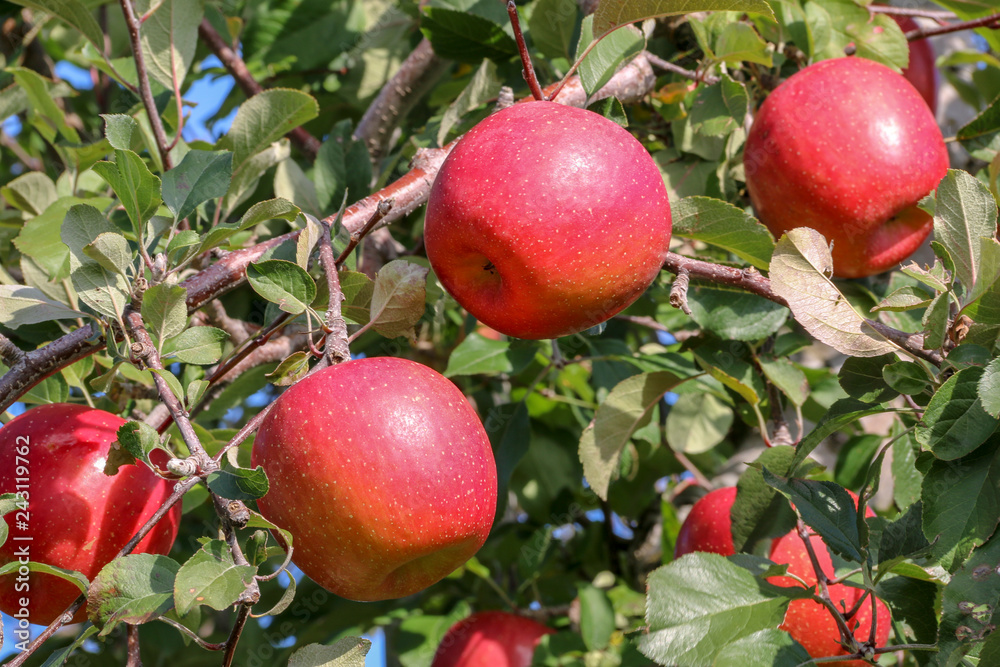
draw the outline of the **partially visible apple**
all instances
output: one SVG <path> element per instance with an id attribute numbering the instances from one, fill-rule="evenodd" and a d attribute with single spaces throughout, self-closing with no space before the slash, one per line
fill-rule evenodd
<path id="1" fill-rule="evenodd" d="M 933 48 L 927 39 L 917 39 L 909 42 L 909 66 L 902 71 L 903 75 L 917 90 L 925 100 L 932 113 L 936 113 L 937 101 L 938 72 L 935 63 L 936 59 Z M 919 28 L 918 24 L 909 16 L 892 15 L 892 17 L 905 33 Z"/>
<path id="2" fill-rule="evenodd" d="M 761 221 L 777 236 L 797 227 L 809 227 L 821 233 L 832 243 L 834 274 L 841 277 L 862 277 L 888 270 L 913 253 L 932 230 L 932 217 L 917 206 L 919 201 L 937 187 L 950 165 L 942 135 L 926 103 L 909 82 L 888 67 L 863 58 L 847 57 L 818 62 L 796 73 L 774 90 L 758 111 L 747 140 L 744 156 L 747 187 L 755 210 Z"/>
<path id="3" fill-rule="evenodd" d="M 735 553 L 732 537 L 730 511 L 735 500 L 737 491 L 737 487 L 726 487 L 711 491 L 695 503 L 682 525 L 677 537 L 674 555 L 675 559 L 692 552 L 708 552 L 728 556 Z"/>
<path id="4" fill-rule="evenodd" d="M 539 101 L 513 105 L 484 119 L 457 143 L 440 169 L 428 198 L 424 234 L 427 256 L 442 285 L 470 313 L 490 327 L 509 336 L 531 339 L 553 338 L 578 332 L 603 322 L 635 301 L 657 277 L 667 252 L 671 234 L 670 207 L 662 176 L 648 152 L 627 130 L 596 113 L 551 102 Z"/>
<path id="5" fill-rule="evenodd" d="M 509 613 L 497 611 L 478 612 L 452 626 L 444 636 L 435 654 L 431 667 L 527 667 L 531 665 L 535 648 L 542 637 L 555 631 L 546 626 L 529 619 Z"/>
<path id="6" fill-rule="evenodd" d="M 28 500 L 27 511 L 18 510 L 4 517 L 11 532 L 0 550 L 0 564 L 29 560 L 78 571 L 92 580 L 159 508 L 172 491 L 172 484 L 159 478 L 143 465 L 124 465 L 114 477 L 103 474 L 111 443 L 117 439 L 117 429 L 126 421 L 110 413 L 80 405 L 59 403 L 35 407 L 0 427 L 0 493 L 24 492 Z M 10 616 L 46 626 L 61 614 L 81 593 L 74 585 L 50 574 L 23 571 L 0 577 L 0 610 Z M 177 534 L 182 509 L 178 502 L 139 543 L 134 553 L 168 553 Z M 73 617 L 76 623 L 86 619 L 85 606 Z"/>
<path id="7" fill-rule="evenodd" d="M 497 498 L 497 474 L 491 447 L 483 426 L 462 392 L 435 370 L 401 358 L 381 357 L 349 361 L 326 369 L 300 381 L 279 397 L 260 427 L 252 449 L 252 466 L 262 465 L 270 482 L 269 492 L 257 503 L 263 516 L 294 534 L 293 562 L 320 585 L 345 599 L 368 601 L 402 597 L 424 589 L 458 568 L 482 546 L 492 526 Z"/>
<path id="8" fill-rule="evenodd" d="M 791 601 L 781 628 L 789 632 L 813 658 L 847 654 L 839 643 L 840 634 L 833 616 L 827 608 L 813 600 L 804 599 Z M 793 531 L 772 543 L 770 559 L 779 564 L 788 564 L 788 571 L 812 585 L 817 583 L 816 572 L 801 537 Z M 863 590 L 843 584 L 833 584 L 829 586 L 830 601 L 842 611 L 850 610 L 862 596 Z M 872 616 L 871 599 L 867 598 L 848 624 L 856 639 L 865 641 L 869 638 Z M 891 615 L 886 605 L 880 600 L 876 600 L 876 641 L 879 646 L 885 645 L 891 628 Z M 829 577 L 834 577 L 834 568 L 828 548 L 819 536 L 813 534 L 809 539 L 821 570 Z M 792 577 L 770 577 L 769 582 L 783 586 L 800 586 Z M 824 663 L 839 667 L 863 667 L 863 660 Z M 866 508 L 866 516 L 876 516 L 870 508 Z M 849 492 L 856 503 L 857 497 L 853 492 Z"/>

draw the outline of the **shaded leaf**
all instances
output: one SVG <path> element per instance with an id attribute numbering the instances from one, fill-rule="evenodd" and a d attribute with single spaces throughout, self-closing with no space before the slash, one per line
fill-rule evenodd
<path id="1" fill-rule="evenodd" d="M 205 544 L 186 562 L 178 569 L 174 582 L 174 598 L 178 615 L 186 615 L 195 606 L 205 605 L 217 610 L 223 610 L 233 605 L 252 582 L 257 571 L 256 567 L 249 565 L 240 566 L 235 563 L 227 542 L 219 540 L 211 540 Z"/>
<path id="2" fill-rule="evenodd" d="M 141 624 L 155 619 L 168 611 L 173 605 L 173 584 L 180 565 L 166 556 L 149 554 L 130 554 L 114 560 L 104 567 L 90 586 L 87 595 L 87 616 L 101 631 L 100 636 L 106 636 L 120 623 Z"/>
<path id="3" fill-rule="evenodd" d="M 376 276 L 372 298 L 370 311 L 374 329 L 380 334 L 388 338 L 400 336 L 413 337 L 413 328 L 424 314 L 426 295 L 426 279 L 429 269 L 404 260 L 393 260 L 381 268 Z"/>
<path id="4" fill-rule="evenodd" d="M 929 448 L 938 459 L 951 460 L 971 453 L 991 435 L 1000 425 L 1000 421 L 985 411 L 979 396 L 979 381 L 985 374 L 982 368 L 970 367 L 953 375 L 937 390 L 924 411 L 922 422 L 915 430 L 916 439 L 922 445 Z"/>

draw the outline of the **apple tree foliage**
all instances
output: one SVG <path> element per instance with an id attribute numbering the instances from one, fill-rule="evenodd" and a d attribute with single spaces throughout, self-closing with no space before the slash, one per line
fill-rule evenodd
<path id="1" fill-rule="evenodd" d="M 899 70 L 907 65 L 907 37 L 887 15 L 868 12 L 865 0 L 528 0 L 517 5 L 542 86 L 570 75 L 576 102 L 629 127 L 660 166 L 673 206 L 675 261 L 633 306 L 603 326 L 551 342 L 508 340 L 482 329 L 442 290 L 421 252 L 422 206 L 445 146 L 491 112 L 504 87 L 528 95 L 504 4 L 487 0 L 138 0 L 20 0 L 2 3 L 0 118 L 17 117 L 0 134 L 0 320 L 2 406 L 82 401 L 136 420 L 123 428 L 114 457 L 137 460 L 186 483 L 181 534 L 169 556 L 126 555 L 88 583 L 91 623 L 59 633 L 28 658 L 27 664 L 123 665 L 136 639 L 144 665 L 218 665 L 223 642 L 238 665 L 361 665 L 369 632 L 384 631 L 391 666 L 426 667 L 446 629 L 475 610 L 517 609 L 557 629 L 535 651 L 537 665 L 800 665 L 809 657 L 779 626 L 790 600 L 816 591 L 770 587 L 766 543 L 795 526 L 790 499 L 807 525 L 826 540 L 840 573 L 884 600 L 893 611 L 892 646 L 881 665 L 1000 665 L 1000 535 L 1000 244 L 996 241 L 1000 172 L 1000 31 L 977 27 L 977 47 L 938 54 L 941 72 L 976 113 L 951 143 L 956 167 L 922 205 L 934 214 L 933 257 L 863 281 L 832 281 L 829 246 L 820 233 L 799 228 L 776 240 L 752 215 L 744 185 L 742 150 L 754 108 L 780 81 L 810 62 L 856 53 Z M 321 357 L 330 287 L 317 253 L 330 226 L 352 355 L 411 357 L 451 377 L 475 405 L 494 446 L 500 485 L 496 523 L 482 551 L 447 579 L 407 599 L 362 604 L 339 599 L 304 578 L 288 577 L 283 550 L 254 506 L 269 482 L 248 464 L 252 437 L 240 428 Z M 741 491 L 732 512 L 736 557 L 691 555 L 671 563 L 680 515 L 709 486 L 737 482 Z M 197 82 L 229 73 L 238 81 L 201 134 L 183 126 Z M 186 463 L 192 436 L 212 456 L 231 444 L 220 469 L 201 479 Z M 954 22 L 990 16 L 992 3 L 938 0 Z M 217 514 L 212 497 L 247 504 L 243 529 Z M 377 229 L 353 247 L 380 200 L 392 198 Z M 92 85 L 70 85 L 57 62 L 88 73 Z M 867 520 L 843 489 L 855 491 L 880 514 Z M 168 471 L 149 462 L 158 449 L 175 458 Z M 190 415 L 191 434 L 170 423 L 177 414 Z M 684 265 L 690 285 L 671 290 Z"/>

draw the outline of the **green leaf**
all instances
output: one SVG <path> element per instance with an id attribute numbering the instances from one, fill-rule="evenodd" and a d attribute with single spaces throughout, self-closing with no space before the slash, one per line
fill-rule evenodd
<path id="1" fill-rule="evenodd" d="M 321 209 L 317 195 L 315 184 L 295 161 L 286 159 L 278 163 L 274 176 L 273 186 L 275 195 L 290 200 L 304 211 L 319 214 Z"/>
<path id="2" fill-rule="evenodd" d="M 445 377 L 452 377 L 478 374 L 493 375 L 512 372 L 513 366 L 508 355 L 510 350 L 510 342 L 491 340 L 477 333 L 472 333 L 465 338 L 452 352 L 449 358 L 447 367 L 444 373 Z"/>
<path id="3" fill-rule="evenodd" d="M 56 104 L 54 97 L 65 96 L 65 92 L 57 96 L 55 87 L 52 82 L 36 72 L 30 69 L 22 67 L 8 67 L 5 71 L 12 74 L 18 87 L 24 91 L 28 99 L 31 108 L 54 126 L 66 141 L 76 144 L 80 144 L 81 140 L 75 128 L 67 123 L 65 111 Z M 48 141 L 54 141 L 56 135 L 50 130 Z"/>
<path id="4" fill-rule="evenodd" d="M 763 381 L 751 364 L 736 356 L 739 353 L 730 353 L 720 348 L 704 345 L 694 350 L 694 356 L 697 363 L 714 378 L 737 393 L 752 405 L 758 405 L 766 396 L 766 388 Z"/>
<path id="5" fill-rule="evenodd" d="M 981 272 L 983 239 L 993 239 L 997 232 L 997 203 L 987 187 L 967 172 L 951 169 L 936 190 L 936 210 L 934 218 L 934 236 L 947 250 L 955 265 L 956 277 L 962 282 L 966 295 L 970 295 L 976 288 Z"/>
<path id="6" fill-rule="evenodd" d="M 167 384 L 171 392 L 179 401 L 183 401 L 184 397 L 184 391 L 179 379 L 171 372 L 167 369 L 159 369 L 151 368 L 149 371 L 161 377 Z"/>
<path id="7" fill-rule="evenodd" d="M 164 341 L 177 335 L 184 331 L 187 321 L 187 289 L 179 285 L 171 286 L 164 283 L 160 283 L 149 288 L 143 294 L 141 313 L 143 321 L 151 332 L 156 336 L 161 348 Z"/>
<path id="8" fill-rule="evenodd" d="M 363 325 L 369 321 L 371 301 L 374 289 L 374 282 L 365 274 L 353 271 L 340 270 L 340 286 L 345 299 L 342 304 L 342 313 L 345 318 L 354 323 Z"/>
<path id="9" fill-rule="evenodd" d="M 923 290 L 916 286 L 904 286 L 885 297 L 877 306 L 872 309 L 872 312 L 890 311 L 891 312 L 901 312 L 927 306 L 931 301 L 933 297 Z"/>
<path id="10" fill-rule="evenodd" d="M 764 0 L 626 0 L 622 2 L 604 2 L 599 4 L 594 16 L 594 34 L 599 37 L 623 25 L 634 23 L 645 19 L 678 14 L 707 11 L 733 11 L 763 14 L 773 19 L 774 15 L 768 3 Z"/>
<path id="11" fill-rule="evenodd" d="M 202 365 L 209 365 L 217 363 L 221 357 L 225 343 L 229 340 L 229 335 L 224 331 L 215 327 L 198 326 L 187 329 L 177 336 L 167 340 L 163 349 L 163 355 L 171 357 L 181 362 Z"/>
<path id="12" fill-rule="evenodd" d="M 18 572 L 22 566 L 27 567 L 28 571 L 52 575 L 70 583 L 77 587 L 80 593 L 86 592 L 90 583 L 82 573 L 75 571 L 43 563 L 31 561 L 24 563 L 17 559 L 3 565 L 0 569 L 0 576 L 12 574 Z"/>
<path id="13" fill-rule="evenodd" d="M 875 562 L 879 565 L 898 559 L 915 557 L 929 548 L 929 544 L 922 532 L 922 504 L 918 501 L 910 506 L 904 514 L 892 521 L 879 517 L 866 517 L 870 532 L 870 544 L 872 551 L 876 556 Z"/>
<path id="14" fill-rule="evenodd" d="M 705 136 L 725 136 L 743 126 L 743 122 L 748 110 L 749 98 L 744 85 L 731 79 L 728 75 L 723 74 L 719 82 L 699 88 L 690 112 L 690 122 L 693 130 Z M 743 24 L 733 24 L 742 25 L 752 32 L 752 28 Z M 721 200 L 710 200 L 722 203 Z"/>
<path id="15" fill-rule="evenodd" d="M 113 225 L 96 209 L 92 206 L 81 204 L 70 208 L 65 217 L 61 231 L 62 240 L 70 250 L 70 273 L 73 285 L 82 301 L 99 313 L 116 319 L 120 318 L 129 299 L 130 287 L 121 273 L 109 271 L 85 253 L 83 249 L 103 233 L 119 234 L 118 229 Z"/>
<path id="16" fill-rule="evenodd" d="M 234 164 L 234 170 L 229 190 L 223 200 L 223 207 L 225 215 L 229 215 L 253 193 L 257 187 L 262 176 L 270 169 L 291 156 L 290 141 L 286 138 L 281 138 L 269 144 L 261 151 L 249 157 L 242 163 L 238 165 Z"/>
<path id="17" fill-rule="evenodd" d="M 89 40 L 98 51 L 102 53 L 105 48 L 104 34 L 100 26 L 87 6 L 78 0 L 13 0 L 13 4 L 19 5 L 44 12 L 58 18 L 73 28 Z"/>
<path id="18" fill-rule="evenodd" d="M 162 194 L 164 203 L 177 220 L 187 218 L 204 202 L 224 196 L 229 188 L 232 176 L 232 153 L 225 151 L 214 151 L 191 150 L 184 157 L 178 165 L 164 174 L 162 180 Z"/>
<path id="19" fill-rule="evenodd" d="M 750 636 L 759 631 L 775 629 L 782 621 L 789 601 L 785 598 L 768 596 L 762 591 L 758 580 L 750 573 L 716 554 L 692 553 L 656 570 L 649 576 L 646 617 L 649 627 L 648 633 L 639 635 L 638 646 L 643 654 L 661 664 L 676 664 L 688 667 L 710 667 L 728 643 Z"/>
<path id="20" fill-rule="evenodd" d="M 376 276 L 370 310 L 373 327 L 379 334 L 388 338 L 403 336 L 410 338 L 414 336 L 413 328 L 424 314 L 426 297 L 426 280 L 429 269 L 404 260 L 393 260 L 381 268 Z"/>
<path id="21" fill-rule="evenodd" d="M 900 394 L 914 395 L 924 392 L 930 385 L 930 381 L 925 370 L 917 363 L 909 361 L 898 361 L 883 367 L 882 376 L 886 384 Z"/>
<path id="22" fill-rule="evenodd" d="M 645 39 L 641 31 L 631 26 L 626 26 L 602 39 L 600 34 L 596 36 L 599 40 L 590 50 L 579 65 L 578 72 L 582 85 L 588 96 L 593 95 L 610 80 L 621 64 L 642 50 L 645 45 Z M 593 30 L 593 16 L 588 16 L 583 21 L 577 51 L 578 59 L 595 40 L 595 32 Z"/>
<path id="23" fill-rule="evenodd" d="M 113 560 L 100 571 L 88 590 L 87 614 L 89 618 L 101 631 L 100 636 L 106 636 L 120 623 L 141 624 L 159 617 L 173 607 L 173 584 L 180 565 L 166 556 L 147 554 L 131 554 Z"/>
<path id="24" fill-rule="evenodd" d="M 688 304 L 692 312 L 692 317 L 699 326 L 714 333 L 722 339 L 753 341 L 759 341 L 777 331 L 785 322 L 789 313 L 785 307 L 759 296 L 740 289 L 712 283 L 703 283 L 697 280 L 692 282 L 688 291 Z"/>
<path id="25" fill-rule="evenodd" d="M 768 667 L 797 667 L 811 662 L 811 657 L 805 649 L 786 632 L 778 629 L 764 629 L 756 632 L 734 642 L 728 644 L 721 650 L 712 663 L 713 667 L 745 667 L 749 665 L 768 665 Z"/>
<path id="26" fill-rule="evenodd" d="M 608 97 L 588 105 L 587 110 L 598 114 L 609 120 L 614 122 L 624 128 L 628 128 L 628 118 L 623 105 L 616 97 Z"/>
<path id="27" fill-rule="evenodd" d="M 318 116 L 319 107 L 315 99 L 306 93 L 293 89 L 272 88 L 253 96 L 241 105 L 227 136 L 232 144 L 234 153 L 233 160 L 234 172 L 243 169 L 248 159 L 266 149 L 269 145 L 295 128 Z"/>
<path id="28" fill-rule="evenodd" d="M 497 75 L 497 68 L 493 61 L 486 59 L 481 64 L 469 83 L 448 107 L 443 114 L 437 136 L 438 144 L 444 146 L 449 132 L 465 114 L 496 97 L 501 85 Z"/>
<path id="29" fill-rule="evenodd" d="M 687 454 L 699 454 L 709 451 L 724 440 L 733 424 L 734 416 L 732 408 L 709 392 L 694 392 L 681 394 L 668 413 L 666 421 L 666 434 L 667 442 L 673 450 Z"/>
<path id="30" fill-rule="evenodd" d="M 563 58 L 570 61 L 574 32 L 579 22 L 579 13 L 577 0 L 538 0 L 528 20 L 528 33 L 531 35 L 533 46 L 549 58 Z"/>
<path id="31" fill-rule="evenodd" d="M 483 424 L 491 443 L 497 468 L 497 476 L 498 484 L 496 517 L 502 517 L 507 506 L 509 495 L 509 488 L 512 474 L 528 450 L 531 438 L 530 421 L 525 402 L 501 404 L 489 410 L 484 420 Z"/>
<path id="32" fill-rule="evenodd" d="M 422 7 L 421 31 L 434 47 L 434 52 L 441 57 L 468 63 L 477 63 L 485 57 L 498 62 L 504 62 L 517 53 L 516 41 L 504 29 L 508 21 L 503 5 L 496 3 L 486 3 L 469 0 L 432 0 Z"/>
<path id="33" fill-rule="evenodd" d="M 952 460 L 969 454 L 990 437 L 1000 424 L 1000 420 L 990 415 L 984 410 L 979 393 L 979 381 L 985 374 L 982 368 L 970 367 L 953 375 L 937 390 L 924 411 L 922 422 L 915 430 L 916 439 L 922 445 L 931 449 L 936 457 L 943 460 Z"/>
<path id="34" fill-rule="evenodd" d="M 149 454 L 156 449 L 167 451 L 161 444 L 159 435 L 155 429 L 143 422 L 137 421 L 129 421 L 118 428 L 116 441 L 111 444 L 112 453 L 117 449 L 123 449 L 134 459 L 150 463 Z M 118 471 L 116 466 L 114 470 L 105 469 L 105 474 L 114 474 Z"/>
<path id="35" fill-rule="evenodd" d="M 1000 559 L 1000 537 L 995 536 L 989 543 L 974 552 L 969 560 L 951 579 L 945 587 L 941 599 L 941 618 L 939 634 L 939 664 L 962 664 L 954 657 L 969 654 L 986 635 L 994 633 L 995 616 L 994 612 L 1000 605 L 1000 578 L 995 570 Z M 979 664 L 984 667 L 992 664 L 981 660 Z"/>
<path id="36" fill-rule="evenodd" d="M 178 569 L 174 582 L 174 597 L 177 613 L 183 616 L 190 612 L 193 607 L 203 605 L 219 610 L 224 610 L 236 603 L 245 590 L 253 581 L 258 568 L 250 565 L 241 566 L 236 564 L 227 543 L 221 540 L 211 540 L 203 545 L 193 556 Z"/>
<path id="37" fill-rule="evenodd" d="M 937 349 L 942 347 L 947 335 L 951 300 L 948 294 L 942 293 L 935 297 L 925 312 L 922 321 L 925 331 L 923 345 L 924 349 Z"/>
<path id="38" fill-rule="evenodd" d="M 952 569 L 963 561 L 972 551 L 994 533 L 1000 520 L 1000 458 L 997 454 L 999 441 L 995 440 L 967 456 L 953 461 L 935 460 L 925 475 L 921 493 L 923 509 L 923 533 L 932 544 L 932 553 L 946 569 Z"/>
<path id="39" fill-rule="evenodd" d="M 41 667 L 61 667 L 65 665 L 71 654 L 81 647 L 87 640 L 92 638 L 99 631 L 93 625 L 87 624 L 70 645 L 64 648 L 57 650 L 50 654 Z"/>
<path id="40" fill-rule="evenodd" d="M 109 183 L 125 209 L 130 219 L 137 238 L 141 238 L 144 223 L 150 219 L 161 203 L 161 183 L 159 178 L 152 174 L 141 158 L 135 153 L 129 150 L 115 150 L 115 163 L 102 161 L 95 164 L 92 169 Z"/>
<path id="41" fill-rule="evenodd" d="M 672 204 L 673 232 L 679 236 L 712 244 L 727 250 L 760 269 L 768 269 L 775 245 L 771 232 L 753 217 L 742 210 L 718 199 L 706 197 L 687 197 Z"/>
<path id="42" fill-rule="evenodd" d="M 808 455 L 827 437 L 863 417 L 871 415 L 897 411 L 895 410 L 887 410 L 880 406 L 864 403 L 853 398 L 844 398 L 837 401 L 829 408 L 813 430 L 802 439 L 796 449 L 796 464 L 803 462 Z"/>
<path id="43" fill-rule="evenodd" d="M 316 284 L 310 275 L 297 264 L 283 260 L 266 260 L 248 265 L 246 273 L 248 282 L 259 295 L 278 306 L 282 311 L 295 315 L 305 312 L 316 296 Z"/>
<path id="44" fill-rule="evenodd" d="M 864 485 L 870 467 L 884 438 L 880 435 L 865 434 L 851 437 L 841 448 L 838 453 L 834 470 L 834 480 L 839 484 L 850 489 L 858 489 Z"/>
<path id="45" fill-rule="evenodd" d="M 899 72 L 909 65 L 909 50 L 908 43 L 900 27 L 890 16 L 876 15 L 865 21 L 853 21 L 846 24 L 844 31 L 847 37 L 851 39 L 856 48 L 856 56 L 866 58 L 883 64 Z"/>
<path id="46" fill-rule="evenodd" d="M 266 376 L 271 382 L 277 386 L 289 386 L 301 379 L 308 373 L 311 354 L 304 351 L 297 351 L 288 356 L 279 364 L 277 368 Z"/>
<path id="47" fill-rule="evenodd" d="M 240 231 L 246 230 L 273 219 L 282 219 L 292 223 L 302 211 L 288 200 L 277 198 L 259 202 L 250 207 L 237 224 L 219 223 L 209 230 L 202 243 L 199 253 L 218 246 L 234 234 Z"/>
<path id="48" fill-rule="evenodd" d="M 201 22 L 204 10 L 203 5 L 199 0 L 136 0 L 136 12 L 143 17 L 140 38 L 144 60 L 150 75 L 168 90 L 181 87 L 195 55 L 198 42 L 198 27 Z"/>
<path id="49" fill-rule="evenodd" d="M 763 474 L 765 482 L 783 494 L 792 502 L 806 524 L 822 537 L 829 548 L 836 553 L 854 562 L 862 562 L 863 558 L 860 549 L 860 539 L 857 520 L 857 509 L 851 497 L 845 489 L 836 483 L 811 480 L 791 479 L 776 475 L 765 468 Z"/>
<path id="50" fill-rule="evenodd" d="M 983 408 L 987 413 L 995 418 L 1000 417 L 1000 359 L 994 359 L 985 369 L 979 381 L 978 388 L 978 395 Z"/>
<path id="51" fill-rule="evenodd" d="M 612 477 L 618 467 L 620 455 L 636 429 L 645 423 L 650 411 L 666 393 L 685 380 L 665 371 L 659 371 L 630 377 L 616 385 L 596 411 L 594 421 L 584 430 L 579 443 L 579 453 L 586 478 L 594 492 L 605 500 Z"/>
<path id="52" fill-rule="evenodd" d="M 883 369 L 898 359 L 893 353 L 876 357 L 861 358 L 861 357 L 850 358 L 845 361 L 838 376 L 839 383 L 848 395 L 866 403 L 883 403 L 890 400 L 899 394 L 886 383 L 883 377 Z"/>
<path id="53" fill-rule="evenodd" d="M 108 271 L 120 274 L 127 279 L 133 258 L 133 253 L 126 239 L 119 232 L 106 232 L 99 235 L 90 243 L 83 247 L 83 253 Z"/>
<path id="54" fill-rule="evenodd" d="M 41 172 L 30 171 L 12 180 L 0 188 L 0 192 L 8 204 L 34 217 L 40 214 L 57 200 L 58 196 L 55 184 L 47 175 Z"/>
<path id="55" fill-rule="evenodd" d="M 580 632 L 586 646 L 591 650 L 600 650 L 607 647 L 615 628 L 615 611 L 608 596 L 604 591 L 589 584 L 583 584 L 578 587 L 578 596 L 580 603 Z"/>
<path id="56" fill-rule="evenodd" d="M 50 280 L 61 280 L 69 275 L 69 251 L 65 244 L 59 241 L 62 225 L 69 210 L 75 205 L 84 203 L 100 208 L 108 207 L 113 201 L 108 198 L 99 198 L 86 200 L 73 197 L 63 197 L 54 202 L 41 214 L 28 221 L 14 240 L 14 244 L 20 252 L 32 258 L 47 275 Z M 111 231 L 103 227 L 101 231 Z M 89 238 L 88 243 L 93 239 Z"/>
<path id="57" fill-rule="evenodd" d="M 359 637 L 346 637 L 335 642 L 331 645 L 309 644 L 295 651 L 289 660 L 288 667 L 365 667 L 365 657 L 371 647 L 371 640 Z"/>
<path id="58" fill-rule="evenodd" d="M 111 147 L 118 150 L 131 150 L 132 138 L 135 131 L 139 126 L 135 119 L 128 115 L 120 114 L 100 114 L 101 118 L 105 120 L 105 134 Z"/>
<path id="59" fill-rule="evenodd" d="M 221 497 L 231 500 L 239 500 L 244 501 L 255 500 L 266 495 L 269 485 L 267 478 L 262 466 L 258 466 L 254 469 L 234 468 L 213 472 L 207 478 L 209 489 Z"/>
<path id="60" fill-rule="evenodd" d="M 74 319 L 83 315 L 79 311 L 75 311 L 64 304 L 50 299 L 39 289 L 22 285 L 0 285 L 0 324 L 12 329 L 16 329 L 22 326 L 55 320 Z"/>
<path id="61" fill-rule="evenodd" d="M 760 64 L 768 67 L 772 67 L 772 57 L 767 44 L 750 24 L 740 22 L 731 22 L 726 25 L 715 46 L 715 59 L 729 64 L 738 65 L 743 62 L 750 62 Z M 746 112 L 745 101 L 739 118 L 742 125 L 742 117 Z M 723 82 L 730 77 L 723 75 Z M 745 89 L 742 96 L 746 96 Z"/>
<path id="62" fill-rule="evenodd" d="M 808 398 L 810 392 L 808 380 L 804 372 L 786 358 L 776 356 L 772 357 L 764 356 L 759 356 L 757 360 L 765 377 L 781 391 L 794 405 L 802 406 Z"/>
<path id="63" fill-rule="evenodd" d="M 317 196 L 320 205 L 325 211 L 330 207 L 339 207 L 346 195 L 348 201 L 356 201 L 369 193 L 372 176 L 372 164 L 370 155 L 364 143 L 353 139 L 350 120 L 345 120 L 336 124 L 329 136 L 320 148 L 315 164 L 314 175 Z"/>
<path id="64" fill-rule="evenodd" d="M 894 352 L 896 347 L 865 324 L 865 317 L 858 313 L 833 282 L 831 278 L 833 266 L 829 246 L 821 234 L 809 228 L 797 228 L 788 232 L 778 241 L 770 266 L 770 277 L 773 291 L 787 301 L 795 319 L 818 340 L 849 356 L 872 357 Z"/>

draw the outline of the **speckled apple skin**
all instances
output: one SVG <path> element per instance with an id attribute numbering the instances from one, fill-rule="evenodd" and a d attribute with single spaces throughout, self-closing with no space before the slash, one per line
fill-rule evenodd
<path id="1" fill-rule="evenodd" d="M 913 253 L 932 230 L 932 218 L 915 205 L 935 188 L 948 171 L 948 156 L 940 130 L 922 97 L 905 78 L 883 65 L 862 58 L 852 57 L 822 61 L 797 72 L 771 93 L 758 112 L 748 137 L 744 157 L 748 190 L 757 215 L 776 237 L 796 227 L 811 227 L 831 241 L 835 276 L 851 278 L 873 275 L 892 268 Z"/>
<path id="2" fill-rule="evenodd" d="M 937 105 L 937 97 L 938 75 L 935 63 L 936 59 L 932 45 L 927 39 L 920 39 L 909 42 L 909 66 L 902 71 L 904 77 L 911 83 L 924 99 L 932 113 L 936 113 Z M 892 15 L 892 17 L 904 32 L 919 29 L 918 25 L 911 17 Z"/>
<path id="3" fill-rule="evenodd" d="M 445 635 L 435 654 L 431 667 L 530 667 L 535 648 L 542 637 L 555 631 L 546 626 L 526 618 L 501 611 L 488 611 L 474 614 L 452 626 Z"/>
<path id="4" fill-rule="evenodd" d="M 736 497 L 737 487 L 726 487 L 711 491 L 694 504 L 679 531 L 675 545 L 675 558 L 694 552 L 706 552 L 729 556 L 735 553 L 732 537 L 730 511 Z"/>
<path id="5" fill-rule="evenodd" d="M 792 600 L 780 628 L 789 632 L 813 658 L 847 654 L 838 642 L 840 636 L 834 618 L 826 608 L 813 600 Z M 789 565 L 788 572 L 798 576 L 811 585 L 816 583 L 815 571 L 801 538 L 794 531 L 772 542 L 771 559 L 776 563 Z M 834 584 L 828 587 L 832 602 L 842 610 L 851 609 L 863 594 L 863 590 L 842 584 Z M 871 623 L 871 601 L 869 597 L 863 604 L 861 610 L 848 622 L 855 637 L 862 642 L 868 639 Z M 889 610 L 881 600 L 876 600 L 877 614 L 876 642 L 880 646 L 885 645 L 891 629 L 891 618 Z M 834 576 L 834 569 L 828 549 L 820 537 L 814 535 L 809 538 L 821 568 L 827 576 Z M 769 582 L 782 586 L 801 586 L 791 577 L 770 577 Z M 825 663 L 838 667 L 863 667 L 866 663 L 859 660 Z"/>
<path id="6" fill-rule="evenodd" d="M 445 289 L 467 310 L 486 325 L 509 336 L 528 339 L 554 338 L 584 330 L 608 319 L 636 300 L 656 278 L 666 256 L 671 233 L 670 207 L 664 182 L 650 155 L 627 130 L 593 112 L 549 102 L 515 104 L 484 119 L 459 141 L 440 169 L 429 196 L 424 237 L 428 259 Z"/>
<path id="7" fill-rule="evenodd" d="M 427 588 L 466 562 L 485 542 L 493 521 L 497 496 L 497 475 L 492 450 L 484 428 L 463 394 L 447 379 L 426 366 L 400 358 L 382 357 L 349 361 L 318 372 L 292 386 L 279 398 L 261 426 L 253 444 L 252 465 L 262 465 L 269 479 L 269 492 L 257 502 L 263 516 L 293 533 L 293 562 L 322 587 L 346 599 L 369 601 L 403 597 Z"/>
<path id="8" fill-rule="evenodd" d="M 117 439 L 117 429 L 126 421 L 108 412 L 74 404 L 50 404 L 32 408 L 0 428 L 0 493 L 16 493 L 20 466 L 28 458 L 28 531 L 18 529 L 18 513 L 8 514 L 9 538 L 0 549 L 0 564 L 18 560 L 17 551 L 27 544 L 30 560 L 79 571 L 92 580 L 169 497 L 173 485 L 141 465 L 123 465 L 115 476 L 106 476 L 103 471 L 111 443 Z M 21 608 L 20 597 L 29 597 L 30 622 L 46 625 L 60 615 L 80 594 L 78 587 L 49 574 L 30 573 L 27 592 L 16 590 L 16 575 L 0 576 L 0 611 L 13 615 Z M 139 544 L 133 553 L 167 554 L 176 538 L 182 509 L 178 502 Z M 28 437 L 29 455 L 19 460 L 17 451 Z M 85 606 L 73 617 L 76 623 L 86 619 Z M 32 537 L 29 542 L 18 537 Z"/>

